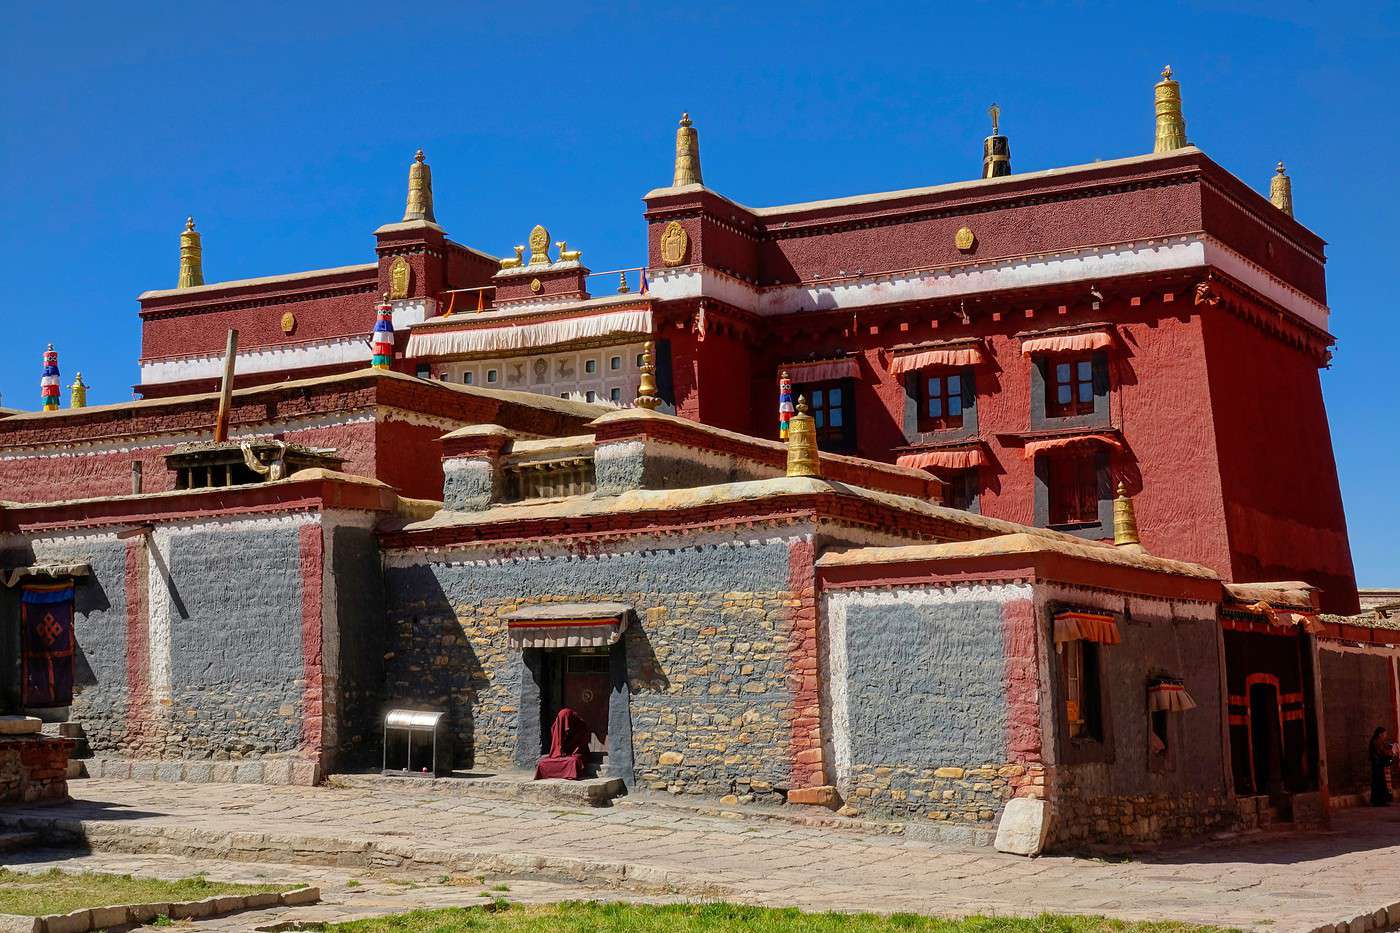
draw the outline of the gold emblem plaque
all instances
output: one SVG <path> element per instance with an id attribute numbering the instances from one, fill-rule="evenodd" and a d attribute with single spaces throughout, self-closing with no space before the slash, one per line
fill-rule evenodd
<path id="1" fill-rule="evenodd" d="M 411 275 L 411 269 L 405 257 L 398 257 L 392 262 L 390 270 L 390 283 L 389 298 L 394 299 L 402 299 L 408 297 Z"/>
<path id="2" fill-rule="evenodd" d="M 961 251 L 966 252 L 972 249 L 976 242 L 976 237 L 969 227 L 963 226 L 955 233 L 954 242 L 957 249 Z"/>
<path id="3" fill-rule="evenodd" d="M 676 266 L 684 262 L 688 251 L 688 235 L 679 222 L 674 220 L 668 223 L 660 239 L 660 250 L 663 263 L 667 266 Z"/>
<path id="4" fill-rule="evenodd" d="M 295 315 L 289 311 L 282 315 L 280 325 L 284 334 L 288 335 L 292 334 L 296 327 L 296 320 Z"/>
<path id="5" fill-rule="evenodd" d="M 530 281 L 530 288 L 532 292 L 537 293 L 541 291 L 542 287 L 541 279 L 535 278 Z"/>

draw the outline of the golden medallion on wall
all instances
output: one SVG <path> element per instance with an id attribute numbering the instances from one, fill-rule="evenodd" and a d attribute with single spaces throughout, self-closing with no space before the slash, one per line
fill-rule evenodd
<path id="1" fill-rule="evenodd" d="M 967 252 L 973 248 L 976 242 L 976 238 L 973 232 L 970 228 L 963 226 L 955 233 L 954 240 L 954 244 L 957 249 L 963 252 Z"/>
<path id="2" fill-rule="evenodd" d="M 283 334 L 290 335 L 294 332 L 297 322 L 295 316 L 292 312 L 288 311 L 282 315 L 280 324 Z"/>
<path id="3" fill-rule="evenodd" d="M 663 263 L 667 266 L 674 266 L 682 264 L 686 258 L 689 243 L 687 233 L 679 222 L 674 220 L 668 223 L 660 239 L 660 252 Z"/>
<path id="4" fill-rule="evenodd" d="M 533 293 L 537 293 L 541 291 L 542 287 L 542 282 L 537 278 L 533 278 L 530 283 L 530 288 Z"/>
<path id="5" fill-rule="evenodd" d="M 410 286 L 411 268 L 405 257 L 398 257 L 392 263 L 390 269 L 390 281 L 389 298 L 394 299 L 402 299 L 408 297 Z"/>

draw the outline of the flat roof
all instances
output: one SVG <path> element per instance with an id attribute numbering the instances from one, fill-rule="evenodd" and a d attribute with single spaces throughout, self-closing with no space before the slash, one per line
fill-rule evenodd
<path id="1" fill-rule="evenodd" d="M 238 287 L 301 282 L 335 275 L 366 272 L 378 270 L 378 262 L 282 274 L 209 283 L 183 288 L 148 290 L 138 295 L 138 302 L 150 299 L 177 296 L 191 296 Z"/>

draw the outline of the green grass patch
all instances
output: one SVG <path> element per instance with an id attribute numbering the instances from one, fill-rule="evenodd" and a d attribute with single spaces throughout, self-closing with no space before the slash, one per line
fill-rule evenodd
<path id="1" fill-rule="evenodd" d="M 112 874 L 92 873 L 70 874 L 54 869 L 39 874 L 16 872 L 0 867 L 0 913 L 37 916 L 65 913 L 82 908 L 129 904 L 190 901 L 216 896 L 288 890 L 295 884 L 257 885 L 212 882 L 199 875 L 172 881 Z"/>
<path id="2" fill-rule="evenodd" d="M 716 931 L 748 931 L 752 933 L 1021 933 L 1224 933 L 1218 928 L 1175 923 L 1131 923 L 1101 918 L 1044 915 L 1033 919 L 971 917 L 954 921 L 907 914 L 882 915 L 870 914 L 805 913 L 794 909 L 769 909 L 722 903 L 653 906 L 618 903 L 576 902 L 545 906 L 518 906 L 498 901 L 494 909 L 462 908 L 417 911 L 394 916 L 320 926 L 327 933 L 462 933 L 467 930 L 494 933 L 709 933 Z"/>

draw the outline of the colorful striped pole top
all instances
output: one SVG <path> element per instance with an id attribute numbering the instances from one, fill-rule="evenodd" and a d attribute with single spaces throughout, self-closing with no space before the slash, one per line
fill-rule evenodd
<path id="1" fill-rule="evenodd" d="M 372 359 L 371 365 L 375 368 L 386 369 L 391 368 L 394 352 L 394 332 L 391 306 L 386 302 L 377 306 L 377 317 L 371 337 Z"/>
<path id="2" fill-rule="evenodd" d="M 49 344 L 44 354 L 44 363 L 41 381 L 41 401 L 42 409 L 46 411 L 57 410 L 60 406 L 60 374 L 58 366 L 58 356 L 52 344 Z"/>
<path id="3" fill-rule="evenodd" d="M 785 370 L 780 377 L 778 414 L 780 431 L 780 437 L 785 441 L 788 437 L 791 419 L 795 412 L 792 395 L 792 383 L 788 374 Z"/>

